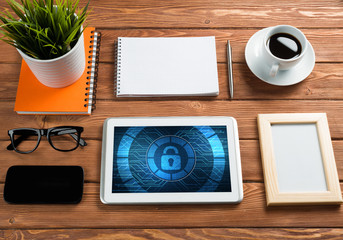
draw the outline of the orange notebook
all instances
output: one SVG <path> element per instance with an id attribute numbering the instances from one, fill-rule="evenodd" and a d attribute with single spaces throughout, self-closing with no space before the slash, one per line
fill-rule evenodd
<path id="1" fill-rule="evenodd" d="M 90 115 L 95 106 L 95 92 L 97 73 L 98 57 L 100 42 L 100 33 L 95 32 L 95 28 L 87 27 L 84 31 L 84 41 L 86 61 L 85 71 L 78 81 L 69 86 L 62 88 L 50 88 L 40 83 L 31 71 L 25 61 L 23 59 L 22 63 L 14 110 L 19 114 L 65 114 L 86 115 Z M 89 47 L 94 49 L 93 51 L 89 51 Z M 88 61 L 89 58 L 93 61 Z"/>

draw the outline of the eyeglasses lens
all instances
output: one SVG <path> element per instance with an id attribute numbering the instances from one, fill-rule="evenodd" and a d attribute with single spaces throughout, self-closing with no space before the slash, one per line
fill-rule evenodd
<path id="1" fill-rule="evenodd" d="M 76 129 L 70 128 L 56 128 L 51 131 L 49 135 L 51 143 L 55 148 L 64 151 L 69 151 L 75 149 L 78 145 L 78 143 L 80 138 L 79 134 Z"/>
<path id="2" fill-rule="evenodd" d="M 38 140 L 38 134 L 36 131 L 32 130 L 17 130 L 13 132 L 13 139 L 15 147 L 18 150 L 16 151 L 25 152 L 31 151 L 37 146 Z"/>

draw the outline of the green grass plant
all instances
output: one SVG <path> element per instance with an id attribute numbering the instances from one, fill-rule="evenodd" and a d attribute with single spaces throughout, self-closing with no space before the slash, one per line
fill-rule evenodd
<path id="1" fill-rule="evenodd" d="M 2 22 L 0 33 L 4 36 L 0 39 L 20 50 L 29 56 L 36 59 L 53 59 L 61 56 L 67 53 L 76 44 L 82 33 L 81 27 L 87 18 L 88 13 L 87 11 L 89 3 L 82 9 L 78 9 L 79 0 L 56 0 L 55 4 L 53 0 L 21 0 L 21 4 L 14 0 L 6 0 L 14 14 L 7 10 L 0 12 L 0 19 Z"/>

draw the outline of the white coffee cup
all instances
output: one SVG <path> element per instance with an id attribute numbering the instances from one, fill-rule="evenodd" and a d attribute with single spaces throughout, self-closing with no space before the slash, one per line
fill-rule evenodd
<path id="1" fill-rule="evenodd" d="M 274 78 L 280 70 L 287 70 L 293 67 L 301 61 L 308 48 L 308 41 L 303 33 L 298 29 L 292 26 L 288 25 L 277 25 L 279 26 L 270 27 L 264 37 L 262 49 L 262 56 L 266 63 L 269 67 L 269 75 Z M 278 33 L 282 33 L 290 35 L 297 39 L 301 46 L 301 50 L 300 54 L 292 58 L 286 59 L 275 56 L 271 51 L 269 47 L 268 43 L 271 37 Z"/>

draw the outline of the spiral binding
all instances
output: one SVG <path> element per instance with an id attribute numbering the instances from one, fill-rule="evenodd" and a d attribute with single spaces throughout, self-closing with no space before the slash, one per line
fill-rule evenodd
<path id="1" fill-rule="evenodd" d="M 115 49 L 115 74 L 114 72 L 115 77 L 114 90 L 117 95 L 117 97 L 120 92 L 121 73 L 121 38 L 118 38 L 118 41 L 116 45 L 115 43 L 116 48 Z"/>
<path id="2" fill-rule="evenodd" d="M 86 89 L 85 97 L 84 101 L 85 101 L 84 107 L 88 106 L 89 110 L 94 110 L 96 107 L 96 99 L 97 81 L 98 73 L 99 57 L 100 51 L 101 33 L 92 31 L 91 33 L 94 34 L 91 37 L 90 45 L 88 46 L 90 55 L 89 54 L 87 63 L 91 65 L 87 65 L 87 77 L 86 86 L 85 91 Z"/>

